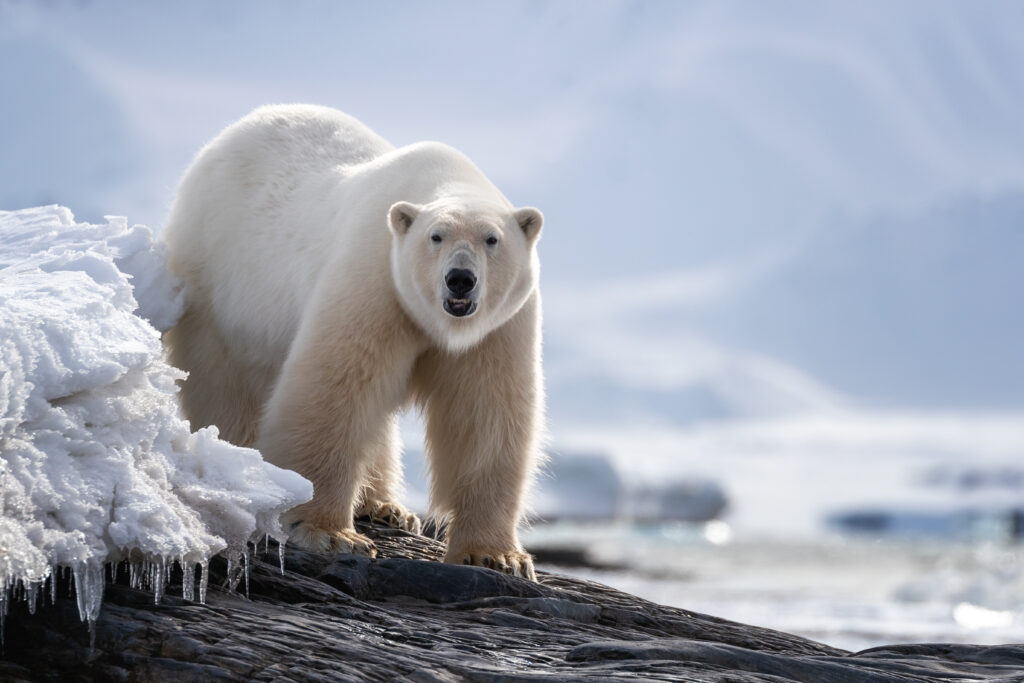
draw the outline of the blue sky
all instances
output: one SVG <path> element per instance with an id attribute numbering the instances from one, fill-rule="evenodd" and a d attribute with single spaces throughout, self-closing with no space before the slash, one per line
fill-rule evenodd
<path id="1" fill-rule="evenodd" d="M 307 100 L 348 110 L 396 144 L 436 138 L 463 149 L 516 203 L 539 206 L 548 217 L 543 242 L 549 389 L 555 419 L 597 419 L 601 409 L 686 422 L 711 415 L 746 416 L 849 404 L 909 408 L 1003 409 L 1024 407 L 1024 320 L 1018 300 L 1024 285 L 1024 127 L 1024 5 L 1012 2 L 672 2 L 354 3 L 338 2 L 0 3 L 0 209 L 59 201 L 90 221 L 112 212 L 159 228 L 179 177 L 198 148 L 225 125 L 260 103 Z"/>

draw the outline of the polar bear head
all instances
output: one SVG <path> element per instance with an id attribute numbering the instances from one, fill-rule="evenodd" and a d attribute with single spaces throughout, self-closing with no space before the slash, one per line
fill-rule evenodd
<path id="1" fill-rule="evenodd" d="M 515 209 L 494 201 L 447 197 L 422 205 L 401 201 L 390 206 L 388 224 L 394 236 L 391 252 L 392 272 L 399 300 L 404 310 L 440 345 L 452 351 L 469 348 L 512 317 L 522 306 L 537 286 L 539 265 L 535 247 L 544 221 L 541 212 L 531 207 Z"/>

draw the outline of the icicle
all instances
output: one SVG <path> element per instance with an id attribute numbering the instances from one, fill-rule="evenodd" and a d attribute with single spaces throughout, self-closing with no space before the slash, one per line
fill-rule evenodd
<path id="1" fill-rule="evenodd" d="M 155 561 L 151 566 L 151 585 L 150 587 L 154 594 L 154 604 L 158 606 L 162 598 L 165 585 L 164 576 L 166 559 L 161 556 L 159 565 Z"/>
<path id="2" fill-rule="evenodd" d="M 58 568 L 52 567 L 50 574 L 50 591 L 51 605 L 55 605 L 57 597 L 57 588 L 58 578 L 57 574 Z"/>
<path id="3" fill-rule="evenodd" d="M 237 588 L 239 583 L 242 579 L 248 565 L 248 544 L 240 546 L 229 547 L 224 553 L 227 559 L 227 568 L 226 587 L 229 592 L 234 592 Z"/>
<path id="4" fill-rule="evenodd" d="M 90 564 L 82 562 L 73 567 L 74 588 L 81 619 L 87 622 L 90 633 L 90 648 L 94 650 L 95 636 L 95 623 L 101 606 L 105 584 L 103 575 L 104 569 L 102 564 Z"/>
<path id="5" fill-rule="evenodd" d="M 200 604 L 205 604 L 207 592 L 209 574 L 208 567 L 208 558 L 205 558 L 201 564 L 201 575 L 199 597 Z"/>
<path id="6" fill-rule="evenodd" d="M 190 562 L 181 562 L 183 575 L 182 582 L 182 596 L 184 600 L 191 601 L 195 601 L 195 565 Z"/>
<path id="7" fill-rule="evenodd" d="M 26 598 L 30 615 L 34 615 L 36 610 L 37 603 L 37 599 L 41 585 L 41 582 L 30 582 L 26 584 Z"/>
<path id="8" fill-rule="evenodd" d="M 285 540 L 278 540 L 279 544 L 279 551 L 280 571 L 283 576 L 285 572 Z"/>
<path id="9" fill-rule="evenodd" d="M 82 583 L 86 580 L 78 570 L 80 566 L 76 566 L 74 576 L 73 588 L 78 588 L 75 591 L 80 617 L 84 622 L 86 619 L 86 611 L 85 598 L 86 590 Z M 85 564 L 80 565 L 84 570 Z"/>
<path id="10" fill-rule="evenodd" d="M 227 560 L 226 580 L 228 591 L 232 592 L 238 580 L 232 581 L 234 572 L 234 552 L 229 549 L 227 553 L 226 561 Z"/>
<path id="11" fill-rule="evenodd" d="M 247 545 L 243 555 L 246 598 L 250 600 L 250 562 L 248 550 L 248 546 Z"/>
<path id="12" fill-rule="evenodd" d="M 270 535 L 269 533 L 265 535 L 265 545 L 264 554 L 269 554 L 269 547 Z"/>

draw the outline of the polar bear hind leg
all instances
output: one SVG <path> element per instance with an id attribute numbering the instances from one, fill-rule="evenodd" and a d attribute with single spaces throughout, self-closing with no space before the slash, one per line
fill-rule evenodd
<path id="1" fill-rule="evenodd" d="M 360 501 L 354 513 L 356 518 L 367 518 L 373 522 L 382 523 L 392 527 L 418 534 L 422 532 L 422 524 L 418 517 L 397 501 L 402 488 L 401 463 L 401 443 L 399 432 L 397 414 L 388 419 L 379 438 L 371 444 L 369 460 Z"/>
<path id="2" fill-rule="evenodd" d="M 196 306 L 188 306 L 180 321 L 164 335 L 164 343 L 169 353 L 169 360 L 172 365 L 189 372 L 189 379 L 182 384 L 180 398 L 184 413 L 194 429 L 216 424 L 222 438 L 236 445 L 250 447 L 255 444 L 262 407 L 266 399 L 266 392 L 253 387 L 253 372 L 240 369 L 230 355 L 228 346 L 221 337 L 215 323 Z"/>

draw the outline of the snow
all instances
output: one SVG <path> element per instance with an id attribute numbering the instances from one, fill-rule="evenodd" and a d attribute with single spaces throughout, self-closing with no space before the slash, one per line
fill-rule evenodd
<path id="1" fill-rule="evenodd" d="M 128 227 L 125 218 L 110 217 L 106 225 L 77 224 L 67 208 L 51 206 L 0 213 L 0 499 L 3 507 L 0 534 L 0 615 L 20 583 L 20 594 L 35 608 L 36 594 L 60 566 L 72 568 L 82 619 L 94 623 L 101 605 L 105 565 L 129 559 L 133 586 L 151 588 L 158 600 L 176 562 L 190 575 L 201 565 L 200 599 L 205 595 L 206 564 L 213 554 L 224 552 L 235 562 L 252 540 L 271 536 L 283 543 L 287 539 L 278 522 L 280 513 L 311 498 L 312 485 L 297 474 L 265 463 L 258 452 L 219 441 L 215 427 L 192 432 L 179 414 L 175 381 L 185 375 L 164 362 L 159 331 L 172 326 L 182 310 L 182 288 L 167 271 L 161 246 L 145 226 Z M 183 595 L 193 598 L 194 587 L 186 580 Z"/>

